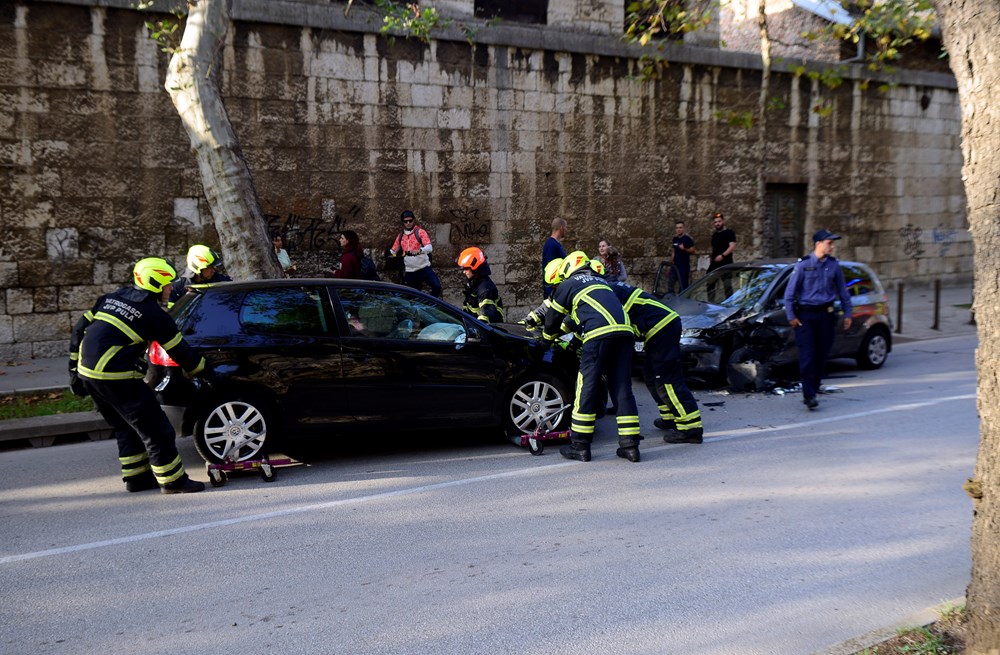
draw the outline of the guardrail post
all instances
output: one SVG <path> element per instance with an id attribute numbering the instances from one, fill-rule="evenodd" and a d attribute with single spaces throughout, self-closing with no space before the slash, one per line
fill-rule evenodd
<path id="1" fill-rule="evenodd" d="M 939 330 L 940 309 L 941 289 L 941 279 L 936 279 L 934 283 L 934 320 L 931 329 L 935 330 Z"/>
<path id="2" fill-rule="evenodd" d="M 902 330 L 903 303 L 904 295 L 904 282 L 898 282 L 897 307 L 897 318 L 895 330 L 895 333 L 900 334 Z"/>

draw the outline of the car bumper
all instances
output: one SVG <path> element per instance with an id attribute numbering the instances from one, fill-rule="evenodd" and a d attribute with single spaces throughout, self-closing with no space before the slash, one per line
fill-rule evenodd
<path id="1" fill-rule="evenodd" d="M 686 374 L 696 376 L 716 376 L 720 371 L 723 352 L 722 346 L 708 344 L 698 339 L 687 337 L 681 337 L 680 344 L 682 363 Z"/>

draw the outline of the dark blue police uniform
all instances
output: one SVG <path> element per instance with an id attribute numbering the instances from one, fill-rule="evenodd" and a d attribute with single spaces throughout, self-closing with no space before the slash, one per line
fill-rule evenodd
<path id="1" fill-rule="evenodd" d="M 784 295 L 785 310 L 788 320 L 797 318 L 802 325 L 794 330 L 799 352 L 799 368 L 804 402 L 811 408 L 815 406 L 815 397 L 819 389 L 827 358 L 834 339 L 837 322 L 842 318 L 834 306 L 835 300 L 840 300 L 843 316 L 851 317 L 852 307 L 842 270 L 837 259 L 831 255 L 819 260 L 813 252 L 796 263 Z M 841 238 L 826 231 L 818 231 L 814 237 L 815 241 Z"/>

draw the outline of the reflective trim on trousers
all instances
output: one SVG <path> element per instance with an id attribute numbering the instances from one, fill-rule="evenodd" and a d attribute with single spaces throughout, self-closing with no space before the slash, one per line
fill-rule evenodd
<path id="1" fill-rule="evenodd" d="M 152 466 L 153 472 L 159 484 L 164 485 L 177 480 L 186 474 L 183 465 L 180 455 L 178 455 L 172 462 L 164 466 Z"/>

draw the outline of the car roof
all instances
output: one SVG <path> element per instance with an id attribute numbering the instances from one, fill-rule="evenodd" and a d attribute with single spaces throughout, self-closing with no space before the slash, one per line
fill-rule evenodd
<path id="1" fill-rule="evenodd" d="M 277 288 L 288 286 L 328 286 L 336 288 L 355 287 L 392 288 L 413 289 L 390 282 L 353 279 L 327 278 L 279 278 L 277 279 L 264 279 L 189 285 L 189 288 L 203 292 L 208 290 L 231 291 Z"/>
<path id="2" fill-rule="evenodd" d="M 798 262 L 799 258 L 774 258 L 770 259 L 747 260 L 726 265 L 726 267 L 743 268 L 756 268 L 779 267 L 791 266 Z M 840 264 L 865 267 L 870 268 L 867 264 L 860 262 L 838 259 Z"/>

